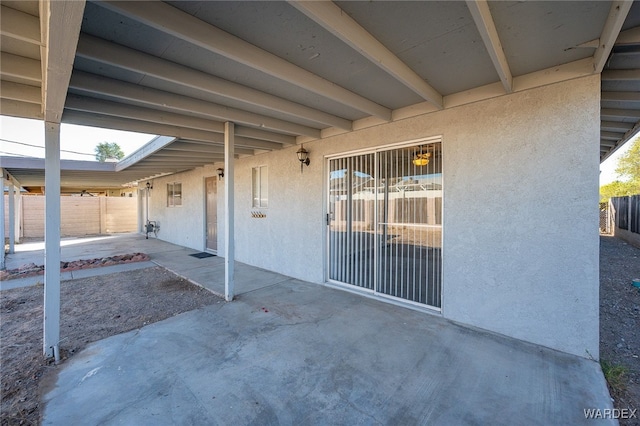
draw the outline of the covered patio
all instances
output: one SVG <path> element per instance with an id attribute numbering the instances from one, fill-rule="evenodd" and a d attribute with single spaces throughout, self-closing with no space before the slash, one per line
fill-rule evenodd
<path id="1" fill-rule="evenodd" d="M 498 424 L 595 424 L 584 415 L 586 410 L 611 408 L 611 400 L 598 364 L 593 361 L 484 331 L 460 325 L 446 319 L 296 279 L 243 264 L 236 265 L 237 297 L 233 304 L 218 303 L 91 344 L 62 365 L 52 386 L 43 396 L 42 424 L 154 423 L 159 425 L 186 424 Z M 140 267 L 160 265 L 221 295 L 224 290 L 224 265 L 221 257 L 194 258 L 197 251 L 138 234 L 124 234 L 116 236 L 68 239 L 62 242 L 62 260 L 145 251 L 151 259 Z M 42 244 L 29 242 L 7 257 L 9 266 L 43 260 Z M 92 272 L 108 274 L 126 270 L 106 266 Z M 596 424 L 615 424 L 606 419 Z"/>
<path id="2" fill-rule="evenodd" d="M 131 424 L 152 422 L 159 425 L 190 424 L 418 424 L 448 425 L 455 424 L 533 425 L 542 424 L 615 424 L 614 420 L 587 420 L 584 410 L 613 408 L 599 365 L 589 360 L 457 324 L 443 318 L 418 312 L 240 264 L 236 276 L 239 295 L 233 303 L 216 304 L 94 343 L 62 365 L 51 389 L 44 394 L 43 424 Z M 154 262 L 207 286 L 215 281 L 217 290 L 223 288 L 222 264 L 220 258 L 190 259 L 195 251 L 138 235 L 125 235 L 98 242 L 104 250 L 146 250 Z M 97 242 L 75 244 L 77 252 L 92 253 Z"/>
<path id="3" fill-rule="evenodd" d="M 66 273 L 62 275 L 61 280 L 73 279 L 87 276 L 102 275 L 158 265 L 186 279 L 195 284 L 205 288 L 219 296 L 224 297 L 225 284 L 224 275 L 224 259 L 216 256 L 201 258 L 192 256 L 202 254 L 195 250 L 166 242 L 155 238 L 145 238 L 145 234 L 130 233 L 113 235 L 91 236 L 84 238 L 65 238 L 61 240 L 61 261 L 66 262 L 77 260 L 98 258 L 133 253 L 146 253 L 149 257 L 149 261 L 118 265 L 77 271 L 72 274 Z M 237 293 L 240 294 L 287 280 L 289 277 L 239 262 L 236 262 Z M 7 255 L 6 262 L 7 269 L 15 269 L 26 264 L 42 265 L 45 257 L 44 242 L 34 241 L 16 246 L 15 252 Z M 0 284 L 0 290 L 32 285 L 42 281 L 42 276 L 31 277 L 5 281 Z"/>
<path id="4" fill-rule="evenodd" d="M 91 125 L 161 135 L 116 165 L 110 173 L 153 188 L 153 205 L 162 222 L 162 239 L 205 250 L 207 179 L 220 186 L 219 258 L 190 259 L 184 248 L 157 253 L 158 261 L 185 269 L 230 301 L 99 342 L 65 365 L 47 399 L 44 424 L 129 422 L 274 424 L 279 423 L 590 424 L 583 410 L 612 408 L 598 359 L 598 251 L 596 210 L 598 163 L 639 131 L 640 3 L 628 1 L 466 2 L 230 2 L 2 1 L 1 114 L 45 121 L 44 173 L 20 168 L 0 157 L 0 170 L 11 197 L 25 183 L 46 187 L 45 287 L 43 353 L 50 358 L 60 351 L 60 192 L 65 174 L 60 161 L 61 123 Z M 427 300 L 438 312 L 398 308 L 390 297 L 388 303 L 328 287 L 332 284 L 355 290 L 349 279 L 330 275 L 331 265 L 348 257 L 330 256 L 330 162 L 359 162 L 358 155 L 376 159 L 405 148 L 437 140 L 442 145 L 441 168 L 416 170 L 417 152 L 403 161 L 413 171 L 389 178 L 441 175 L 440 196 L 437 223 L 376 221 L 372 227 L 435 226 L 431 246 L 441 251 L 428 262 L 435 278 L 443 280 Z M 369 296 L 380 296 L 377 274 Z M 374 176 L 376 189 L 384 176 Z"/>

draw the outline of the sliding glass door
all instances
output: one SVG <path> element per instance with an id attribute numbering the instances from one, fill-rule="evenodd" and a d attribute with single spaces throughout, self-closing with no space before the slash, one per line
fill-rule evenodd
<path id="1" fill-rule="evenodd" d="M 329 280 L 358 287 L 378 294 L 439 308 L 441 296 L 442 193 L 442 161 L 441 142 L 422 142 L 415 145 L 329 159 L 328 272 Z"/>

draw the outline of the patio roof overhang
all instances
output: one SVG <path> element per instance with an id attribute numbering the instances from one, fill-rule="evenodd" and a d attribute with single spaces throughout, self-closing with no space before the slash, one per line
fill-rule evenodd
<path id="1" fill-rule="evenodd" d="M 600 157 L 602 161 L 638 132 L 640 115 L 640 5 L 629 1 L 467 2 L 201 2 L 93 2 L 1 1 L 1 114 L 164 135 L 116 165 L 113 182 L 128 182 L 223 161 L 224 122 L 235 122 L 235 153 L 241 157 L 421 114 L 432 112 L 582 76 L 602 73 L 602 99 Z M 9 168 L 4 157 L 2 165 L 19 181 L 39 178 L 34 168 Z"/>

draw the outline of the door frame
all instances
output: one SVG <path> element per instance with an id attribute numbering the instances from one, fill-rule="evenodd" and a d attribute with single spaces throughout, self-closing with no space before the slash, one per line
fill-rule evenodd
<path id="1" fill-rule="evenodd" d="M 213 254 L 218 254 L 219 249 L 210 249 L 207 244 L 208 240 L 208 209 L 207 196 L 208 198 L 207 189 L 207 179 L 213 179 L 216 183 L 216 228 L 218 228 L 218 223 L 217 219 L 218 213 L 218 183 L 219 177 L 215 175 L 203 177 L 203 191 L 204 195 L 203 200 L 203 211 L 204 209 L 203 222 L 203 243 L 204 251 Z M 218 241 L 216 241 L 216 246 L 218 246 Z"/>
<path id="2" fill-rule="evenodd" d="M 444 167 L 444 153 L 441 165 L 442 183 L 441 232 L 440 241 L 441 253 L 440 278 L 440 307 L 433 306 L 386 294 L 377 291 L 378 280 L 377 273 L 378 259 L 376 259 L 374 286 L 373 290 L 368 289 L 330 279 L 330 219 L 330 164 L 331 160 L 372 153 L 376 154 L 375 161 L 378 162 L 378 153 L 395 149 L 408 147 L 418 144 L 440 143 L 441 151 L 444 152 L 444 139 L 442 134 L 428 137 L 409 140 L 402 142 L 387 144 L 363 149 L 351 150 L 324 156 L 324 183 L 323 187 L 324 203 L 323 221 L 324 231 L 323 267 L 325 284 L 339 289 L 377 299 L 389 303 L 395 304 L 430 313 L 442 314 L 444 303 L 444 252 L 445 196 Z M 378 203 L 374 203 L 374 214 L 376 225 L 378 221 Z"/>

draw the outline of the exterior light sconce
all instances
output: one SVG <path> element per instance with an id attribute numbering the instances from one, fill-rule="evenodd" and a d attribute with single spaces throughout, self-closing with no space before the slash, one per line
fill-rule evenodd
<path id="1" fill-rule="evenodd" d="M 223 168 L 219 168 L 217 170 L 217 174 L 220 181 L 224 176 L 224 170 Z"/>
<path id="2" fill-rule="evenodd" d="M 301 174 L 303 171 L 303 165 L 309 166 L 310 162 L 310 160 L 308 157 L 308 151 L 301 145 L 300 149 L 296 152 L 298 160 L 300 161 L 301 165 Z"/>

